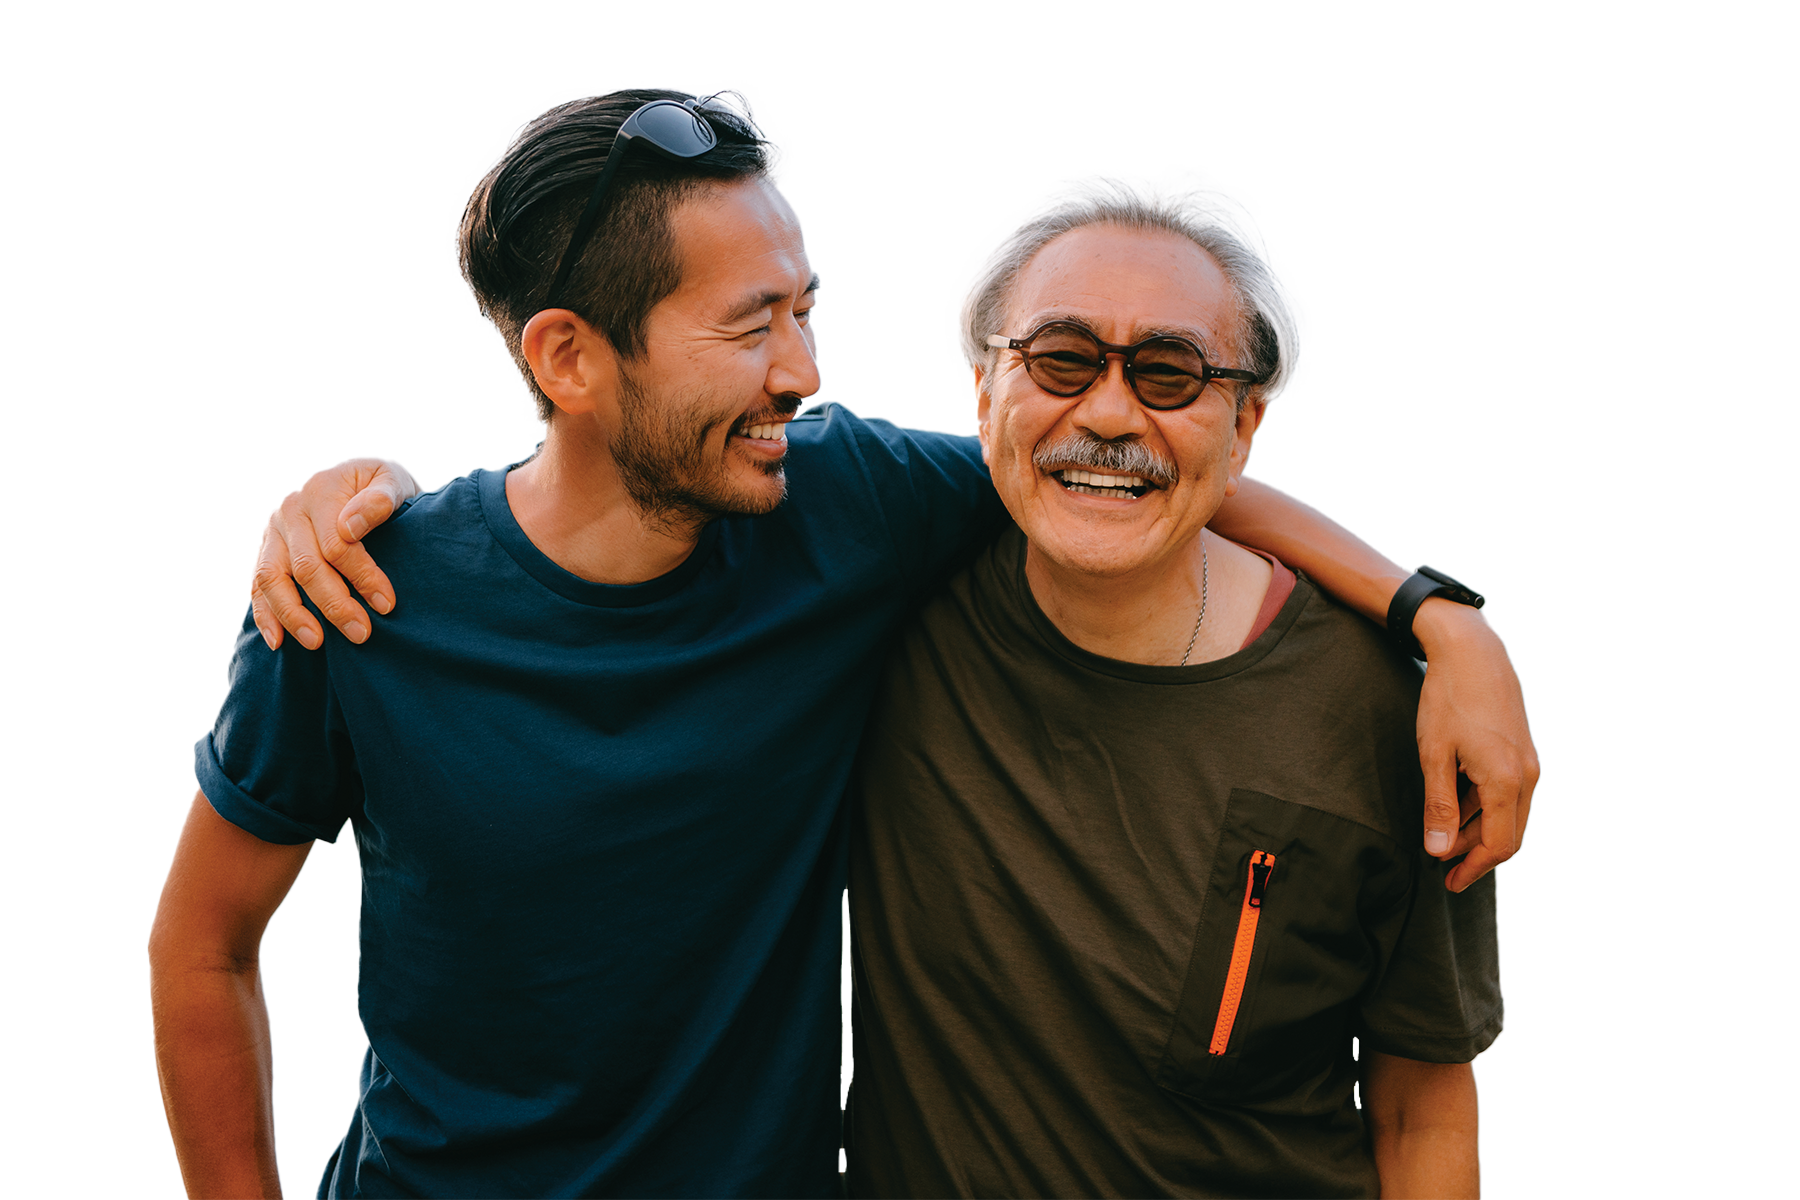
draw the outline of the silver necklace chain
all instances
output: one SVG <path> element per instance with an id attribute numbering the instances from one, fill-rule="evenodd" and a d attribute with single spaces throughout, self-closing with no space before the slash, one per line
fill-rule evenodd
<path id="1" fill-rule="evenodd" d="M 1208 563 L 1203 539 L 1201 543 L 1202 559 L 1202 593 L 1197 617 L 1190 638 L 1179 665 L 1186 667 L 1206 613 L 1208 586 Z"/>

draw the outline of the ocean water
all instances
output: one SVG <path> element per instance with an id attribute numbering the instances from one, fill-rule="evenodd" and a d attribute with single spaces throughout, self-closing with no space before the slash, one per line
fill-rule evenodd
<path id="1" fill-rule="evenodd" d="M 816 317 L 824 397 L 906 424 L 974 431 L 971 387 L 955 346 L 960 287 L 1041 181 L 1082 171 L 1142 173 L 1168 164 L 1206 172 L 1252 211 L 1301 318 L 1300 372 L 1258 433 L 1250 471 L 1319 505 L 1402 561 L 1430 560 L 1482 589 L 1522 678 L 1535 731 L 1539 669 L 1539 93 L 1529 83 L 953 83 L 739 83 L 786 157 L 780 182 L 802 217 L 809 252 L 825 283 Z M 155 899 L 192 786 L 189 747 L 211 719 L 263 516 L 288 487 L 346 453 L 393 453 L 427 485 L 520 457 L 537 437 L 525 391 L 455 275 L 449 239 L 469 188 L 519 124 L 547 105 L 609 83 L 484 83 L 477 85 L 156 85 L 149 87 L 149 896 Z M 274 1026 L 277 1141 L 287 1195 L 308 1196 L 349 1115 L 363 1036 L 355 1016 L 356 860 L 348 839 L 316 849 L 265 937 L 265 986 Z M 1536 821 L 1523 850 L 1498 873 L 1507 1030 L 1479 1061 L 1483 1194 L 1539 1196 L 1538 838 Z M 183 1195 L 147 1056 L 150 1196 Z M 709 91 L 732 81 L 675 81 Z"/>

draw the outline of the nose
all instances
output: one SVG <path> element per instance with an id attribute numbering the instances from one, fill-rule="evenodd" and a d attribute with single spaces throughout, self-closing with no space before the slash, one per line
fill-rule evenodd
<path id="1" fill-rule="evenodd" d="M 1144 435 L 1148 428 L 1148 418 L 1126 378 L 1123 356 L 1108 355 L 1099 378 L 1081 395 L 1072 419 L 1077 426 L 1104 440 L 1112 440 Z"/>
<path id="2" fill-rule="evenodd" d="M 777 322 L 772 338 L 771 355 L 765 388 L 770 396 L 796 395 L 803 398 L 813 395 L 821 385 L 809 327 L 803 327 L 791 315 Z"/>

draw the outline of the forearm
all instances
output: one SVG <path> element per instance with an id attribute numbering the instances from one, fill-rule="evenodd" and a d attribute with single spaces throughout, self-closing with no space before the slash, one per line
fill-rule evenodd
<path id="1" fill-rule="evenodd" d="M 152 954 L 152 989 L 157 1063 L 165 1109 L 187 1191 L 191 1197 L 279 1197 L 271 1095 L 272 1057 L 267 1013 L 256 967 L 205 966 L 168 951 Z"/>
<path id="2" fill-rule="evenodd" d="M 1380 1195 L 1386 1200 L 1417 1198 L 1479 1197 L 1480 1191 L 1476 1134 L 1471 1130 L 1437 1127 L 1428 1127 L 1375 1135 L 1374 1153 L 1380 1184 Z"/>
<path id="3" fill-rule="evenodd" d="M 1214 533 L 1272 554 L 1286 564 L 1301 569 L 1334 597 L 1376 623 L 1385 624 L 1388 605 L 1409 573 L 1320 512 L 1267 485 L 1245 478 L 1234 496 L 1227 498 L 1210 523 Z"/>
<path id="4" fill-rule="evenodd" d="M 1448 1065 L 1417 1063 L 1376 1054 L 1366 1068 L 1364 1084 L 1365 1111 L 1382 1197 L 1476 1197 L 1480 1196 L 1477 1099 L 1473 1073 L 1468 1064 Z"/>
<path id="5" fill-rule="evenodd" d="M 312 843 L 285 845 L 264 842 L 220 816 L 203 794 L 196 792 L 159 905 L 149 944 L 156 1054 L 166 1114 L 190 1196 L 279 1197 L 271 1100 L 272 1062 L 268 1016 L 261 991 L 258 958 L 263 931 L 305 861 Z"/>

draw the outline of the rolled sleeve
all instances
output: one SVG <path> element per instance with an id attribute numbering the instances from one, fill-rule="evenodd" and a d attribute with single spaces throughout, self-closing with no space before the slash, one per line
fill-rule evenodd
<path id="1" fill-rule="evenodd" d="M 268 650 L 247 614 L 232 657 L 229 690 L 213 730 L 195 745 L 195 769 L 200 790 L 219 815 L 263 841 L 290 845 L 315 840 L 334 841 L 345 822 L 361 807 L 361 784 L 347 732 L 331 686 L 328 648 L 309 652 L 290 639 L 277 651 Z"/>

